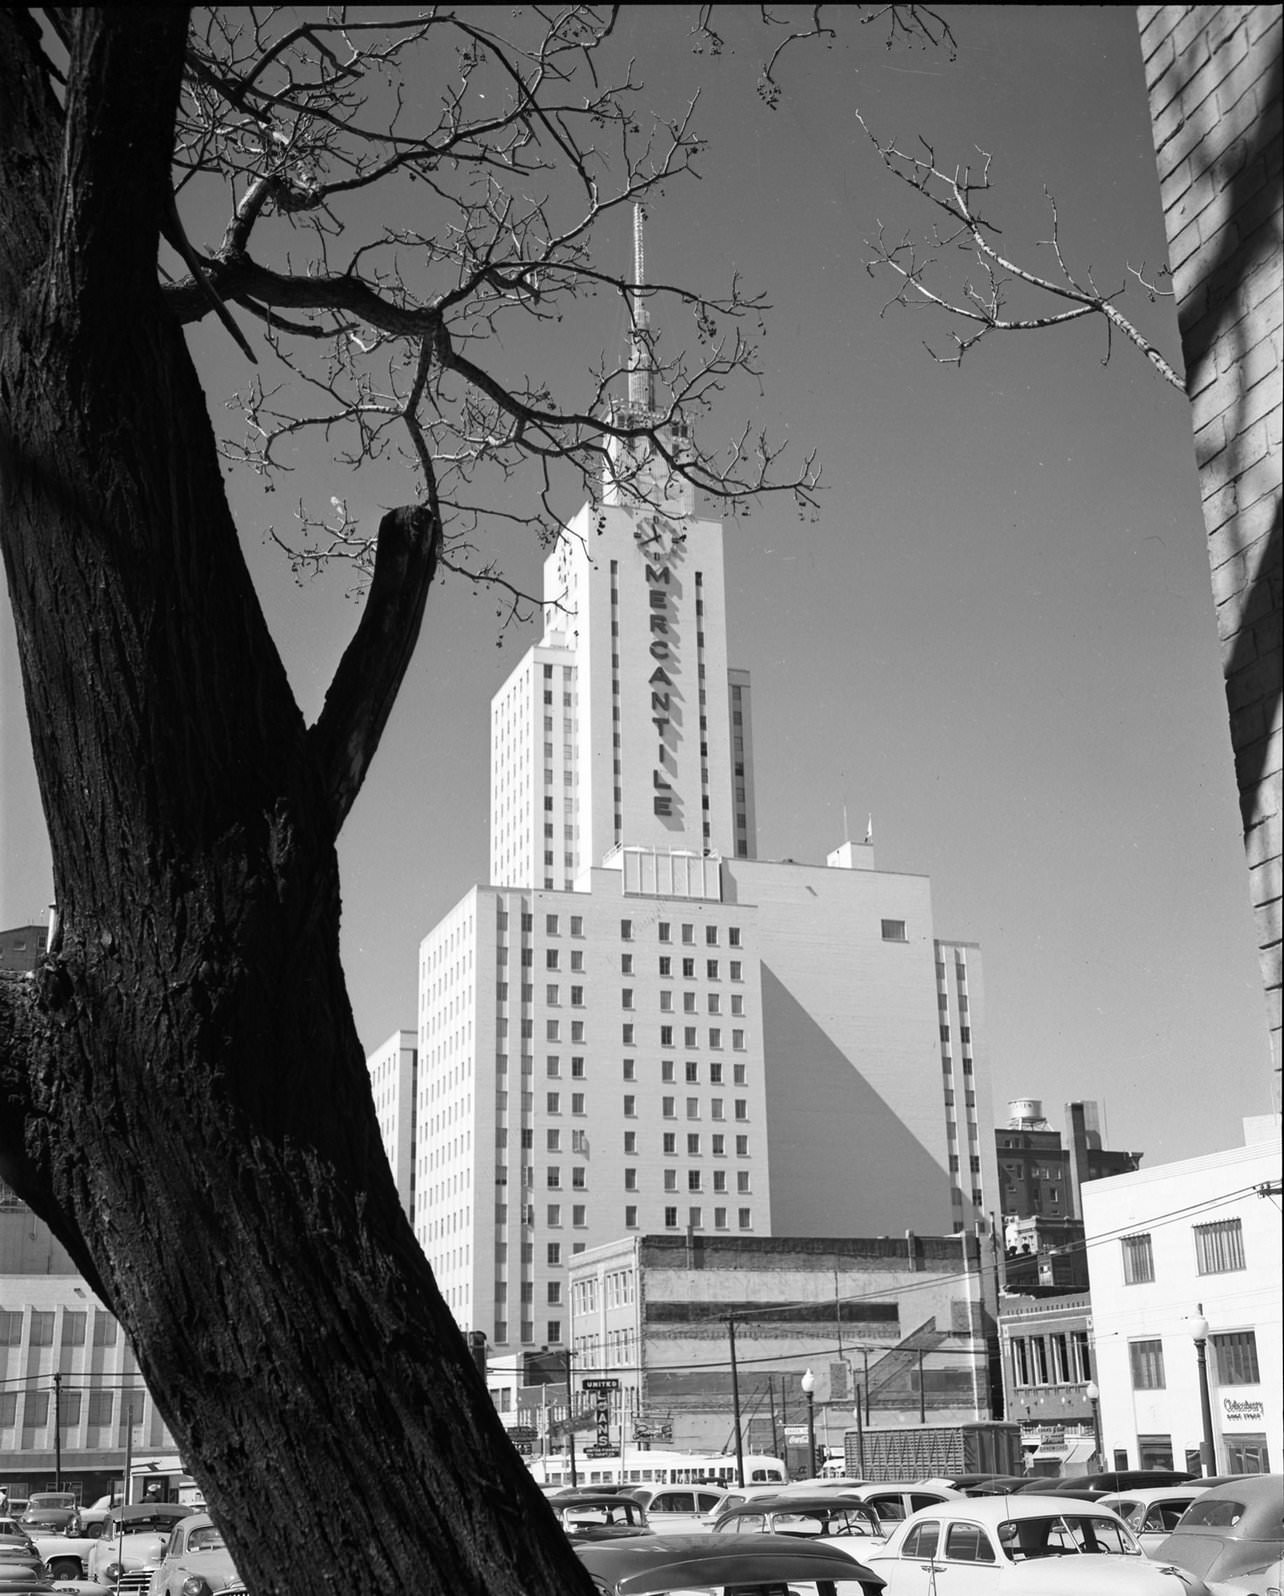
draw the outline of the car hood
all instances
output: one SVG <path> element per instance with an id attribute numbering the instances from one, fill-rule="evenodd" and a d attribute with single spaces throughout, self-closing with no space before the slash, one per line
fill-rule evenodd
<path id="1" fill-rule="evenodd" d="M 159 1561 L 168 1542 L 168 1535 L 151 1530 L 100 1538 L 93 1543 L 98 1550 L 99 1560 L 105 1563 L 130 1560 Z"/>

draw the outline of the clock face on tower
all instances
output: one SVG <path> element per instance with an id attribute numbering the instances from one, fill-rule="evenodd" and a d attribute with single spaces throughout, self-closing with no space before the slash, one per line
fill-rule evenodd
<path id="1" fill-rule="evenodd" d="M 635 540 L 642 552 L 650 557 L 667 558 L 682 548 L 686 538 L 686 530 L 664 516 L 654 513 L 647 513 L 640 518 L 634 530 Z"/>

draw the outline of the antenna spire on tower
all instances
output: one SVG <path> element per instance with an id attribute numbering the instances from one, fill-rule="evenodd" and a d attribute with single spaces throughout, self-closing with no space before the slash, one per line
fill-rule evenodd
<path id="1" fill-rule="evenodd" d="M 645 268 L 644 212 L 641 204 L 635 202 L 633 209 L 633 277 L 629 299 L 631 320 L 629 360 L 628 396 L 630 407 L 635 411 L 654 412 L 654 379 L 651 356 L 649 312 L 642 293 L 646 283 Z"/>

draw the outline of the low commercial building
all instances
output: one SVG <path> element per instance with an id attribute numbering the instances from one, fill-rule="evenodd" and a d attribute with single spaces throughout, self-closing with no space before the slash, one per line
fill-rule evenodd
<path id="1" fill-rule="evenodd" d="M 1093 1322 L 1090 1299 L 1086 1292 L 1044 1297 L 1005 1293 L 1000 1299 L 999 1320 L 1006 1416 L 1021 1425 L 1021 1440 L 1030 1472 L 1047 1474 L 1085 1474 L 1099 1449 L 1095 1425 L 1092 1344 Z"/>
<path id="2" fill-rule="evenodd" d="M 1284 1458 L 1284 1348 L 1281 1344 L 1280 1120 L 1274 1116 L 1245 1121 L 1245 1146 L 1095 1182 L 1083 1191 L 1093 1313 L 1093 1347 L 1107 1467 L 1200 1467 L 1202 1447 L 1207 1473 L 1278 1471 Z"/>
<path id="3" fill-rule="evenodd" d="M 974 1234 L 864 1238 L 717 1237 L 693 1234 L 629 1236 L 584 1252 L 569 1263 L 570 1319 L 577 1393 L 610 1381 L 611 1445 L 644 1445 L 657 1434 L 676 1450 L 734 1450 L 736 1409 L 745 1451 L 804 1460 L 807 1439 L 839 1456 L 859 1402 L 863 1421 L 875 1427 L 949 1424 L 993 1416 L 990 1358 L 996 1352 L 995 1269 L 991 1239 Z M 810 1403 L 802 1377 L 811 1371 Z"/>

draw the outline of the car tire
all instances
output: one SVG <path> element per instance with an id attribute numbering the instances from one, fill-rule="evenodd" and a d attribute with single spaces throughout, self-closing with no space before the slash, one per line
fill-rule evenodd
<path id="1" fill-rule="evenodd" d="M 82 1571 L 80 1561 L 75 1558 L 62 1557 L 53 1559 L 48 1565 L 49 1573 L 55 1580 L 78 1579 L 82 1577 Z"/>

